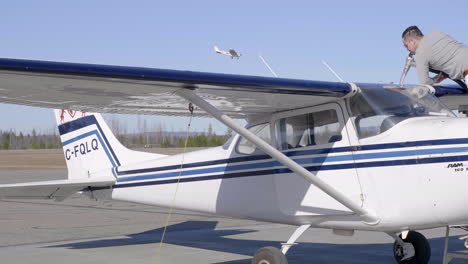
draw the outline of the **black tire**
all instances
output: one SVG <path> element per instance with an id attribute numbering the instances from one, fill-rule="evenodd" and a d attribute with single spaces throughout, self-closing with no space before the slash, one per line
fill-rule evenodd
<path id="1" fill-rule="evenodd" d="M 431 255 L 431 251 L 430 246 L 427 240 L 420 232 L 410 231 L 405 239 L 402 240 L 412 244 L 415 250 L 415 256 L 409 259 L 401 260 L 403 258 L 399 252 L 401 252 L 401 246 L 395 242 L 393 248 L 394 256 L 396 261 L 400 264 L 426 264 L 429 262 Z"/>
<path id="2" fill-rule="evenodd" d="M 259 249 L 255 254 L 253 259 L 252 260 L 252 264 L 286 264 L 288 263 L 285 255 L 278 248 L 272 247 L 266 247 Z"/>

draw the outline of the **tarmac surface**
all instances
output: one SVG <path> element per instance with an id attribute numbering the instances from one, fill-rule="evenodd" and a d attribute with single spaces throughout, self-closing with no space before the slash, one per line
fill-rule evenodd
<path id="1" fill-rule="evenodd" d="M 51 201 L 37 200 L 9 200 L 0 202 L 0 263 L 173 263 L 201 263 L 248 264 L 256 250 L 265 246 L 280 247 L 280 243 L 285 242 L 293 232 L 296 227 L 246 220 L 240 220 L 180 210 L 174 212 L 161 249 L 159 247 L 168 209 L 121 202 L 96 202 L 79 195 L 75 195 L 69 199 L 59 203 Z M 315 263 L 319 264 L 352 263 L 395 263 L 392 251 L 393 241 L 387 234 L 372 232 L 356 232 L 353 237 L 336 236 L 326 229 L 309 229 L 299 240 L 299 244 L 288 251 L 288 263 Z M 66 177 L 66 169 L 1 169 L 0 174 L 0 183 L 6 183 L 60 179 Z M 435 229 L 422 232 L 429 238 L 432 249 L 431 263 L 442 263 L 445 229 Z M 450 238 L 450 251 L 463 250 L 463 243 L 454 236 Z M 449 263 L 468 263 L 461 260 L 454 260 Z"/>

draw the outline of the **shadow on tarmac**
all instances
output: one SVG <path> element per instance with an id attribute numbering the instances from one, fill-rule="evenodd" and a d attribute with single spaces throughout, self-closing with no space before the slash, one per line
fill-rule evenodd
<path id="1" fill-rule="evenodd" d="M 280 247 L 281 241 L 269 241 L 226 238 L 228 236 L 257 232 L 257 230 L 247 229 L 235 229 L 215 230 L 218 221 L 188 221 L 169 226 L 167 232 L 164 243 L 169 244 L 222 252 L 251 256 L 261 247 L 270 246 Z M 287 255 L 289 264 L 299 263 L 320 264 L 353 263 L 365 264 L 386 263 L 395 263 L 392 251 L 393 243 L 377 244 L 332 244 L 303 242 L 289 250 Z M 88 249 L 156 243 L 160 243 L 163 227 L 141 233 L 131 234 L 124 238 L 103 239 L 49 246 L 53 248 Z M 430 239 L 432 254 L 430 263 L 442 263 L 444 238 Z M 451 252 L 465 249 L 462 242 L 455 237 L 451 237 L 449 241 L 449 248 Z M 245 259 L 225 262 L 219 262 L 214 264 L 251 264 L 250 257 Z M 450 264 L 467 263 L 460 260 L 453 260 Z"/>

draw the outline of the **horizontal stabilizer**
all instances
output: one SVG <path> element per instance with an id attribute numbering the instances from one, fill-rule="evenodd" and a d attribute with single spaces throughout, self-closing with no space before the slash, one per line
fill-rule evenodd
<path id="1" fill-rule="evenodd" d="M 10 184 L 0 184 L 0 199 L 53 199 L 57 201 L 61 201 L 77 192 L 89 187 L 101 187 L 112 186 L 115 182 L 115 178 L 104 177 L 100 178 L 80 179 L 55 180 L 53 181 L 45 181 Z"/>

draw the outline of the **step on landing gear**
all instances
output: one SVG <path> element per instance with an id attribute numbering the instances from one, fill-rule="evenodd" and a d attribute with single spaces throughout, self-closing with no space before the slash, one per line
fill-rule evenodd
<path id="1" fill-rule="evenodd" d="M 409 231 L 406 236 L 398 236 L 393 246 L 394 256 L 398 264 L 428 264 L 431 254 L 430 246 L 426 238 L 420 233 L 413 231 Z"/>

